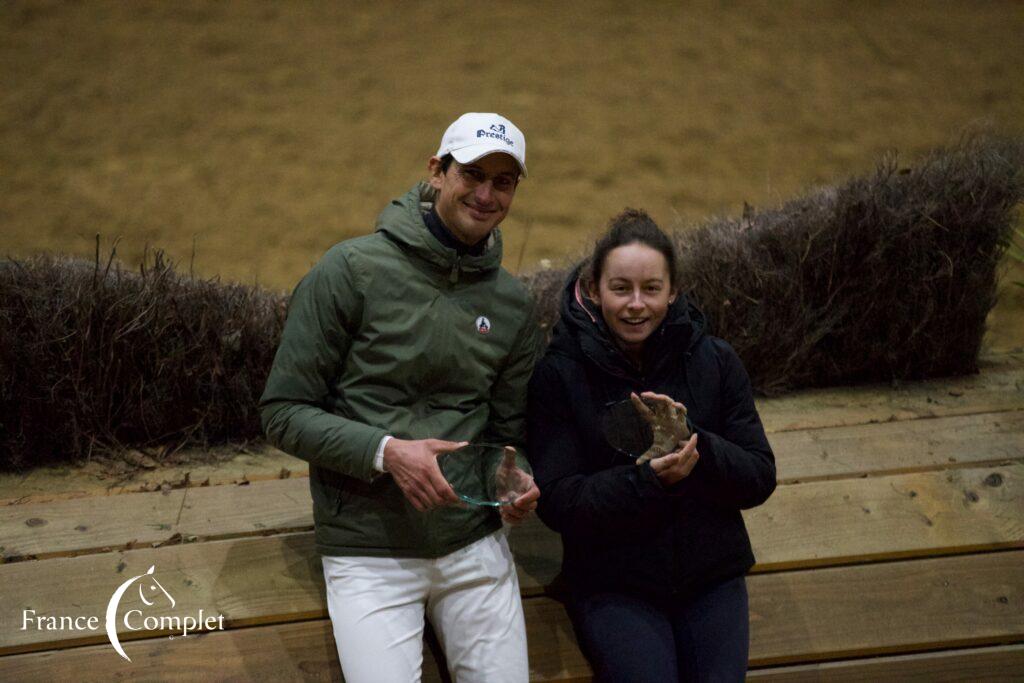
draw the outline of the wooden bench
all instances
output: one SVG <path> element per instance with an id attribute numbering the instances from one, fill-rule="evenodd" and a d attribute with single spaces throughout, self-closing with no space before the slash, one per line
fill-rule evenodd
<path id="1" fill-rule="evenodd" d="M 745 514 L 758 562 L 748 580 L 751 617 L 751 680 L 1001 680 L 1024 676 L 1024 355 L 987 358 L 980 376 L 886 387 L 864 387 L 810 391 L 758 403 L 777 457 L 780 486 L 768 503 Z M 301 478 L 0 506 L 0 680 L 337 680 L 341 678 L 324 601 L 320 562 L 313 549 L 308 481 Z M 590 669 L 577 648 L 564 608 L 549 593 L 560 564 L 560 539 L 534 519 L 512 532 L 526 614 L 533 680 L 590 680 Z M 114 652 L 101 623 L 116 586 L 154 566 L 154 576 L 175 602 L 147 605 L 145 615 L 223 614 L 225 630 L 171 638 L 169 629 L 118 630 L 129 663 Z M 59 631 L 24 628 L 26 609 L 43 616 L 99 617 L 99 630 Z M 432 648 L 427 648 L 425 680 L 442 680 Z"/>

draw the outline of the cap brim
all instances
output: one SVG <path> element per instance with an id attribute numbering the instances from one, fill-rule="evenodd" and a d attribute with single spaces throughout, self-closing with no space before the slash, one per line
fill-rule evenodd
<path id="1" fill-rule="evenodd" d="M 467 164 L 472 163 L 490 154 L 495 153 L 505 154 L 511 157 L 515 160 L 521 171 L 523 177 L 527 177 L 527 170 L 524 162 L 508 151 L 498 148 L 491 144 L 480 144 L 467 146 L 450 152 L 455 160 L 463 164 Z"/>

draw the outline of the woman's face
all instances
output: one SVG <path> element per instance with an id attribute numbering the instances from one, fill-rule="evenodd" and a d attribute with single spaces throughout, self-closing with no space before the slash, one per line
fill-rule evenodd
<path id="1" fill-rule="evenodd" d="M 632 243 L 615 248 L 607 254 L 596 291 L 590 292 L 600 307 L 604 319 L 619 346 L 633 358 L 638 358 L 644 342 L 658 327 L 666 316 L 668 308 L 675 299 L 666 258 L 660 251 L 640 243 Z"/>

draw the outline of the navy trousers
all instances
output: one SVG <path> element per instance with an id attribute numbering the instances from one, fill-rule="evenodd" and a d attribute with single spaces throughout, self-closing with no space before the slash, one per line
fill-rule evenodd
<path id="1" fill-rule="evenodd" d="M 574 599 L 570 610 L 577 638 L 595 673 L 595 680 L 608 683 L 669 683 L 673 681 L 706 681 L 722 682 L 743 681 L 746 673 L 749 647 L 749 623 L 748 600 L 745 578 L 741 576 L 714 587 L 691 601 L 679 604 L 657 603 L 617 593 L 600 593 Z"/>

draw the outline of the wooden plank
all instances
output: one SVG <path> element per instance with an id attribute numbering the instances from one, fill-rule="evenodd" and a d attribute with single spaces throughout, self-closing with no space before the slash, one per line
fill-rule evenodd
<path id="1" fill-rule="evenodd" d="M 1024 542 L 1024 463 L 1003 466 L 818 482 L 780 487 L 766 504 L 744 513 L 758 562 L 754 572 L 915 556 L 960 553 L 1017 546 Z M 298 509 L 308 509 L 308 493 L 302 481 L 285 480 L 224 489 L 219 497 L 217 490 L 203 489 L 188 493 L 180 526 L 161 531 L 143 515 L 135 515 L 140 526 L 132 535 L 138 540 L 141 530 L 152 529 L 152 538 L 163 541 L 173 533 L 186 541 L 193 530 L 212 536 L 245 529 L 264 531 L 273 524 L 307 529 L 310 521 Z M 559 572 L 562 554 L 560 538 L 534 517 L 512 530 L 511 539 L 524 595 L 542 594 Z M 147 499 L 161 494 L 136 494 L 101 500 L 124 505 L 105 507 L 89 519 L 116 519 L 132 515 L 131 498 Z M 49 540 L 19 531 L 20 535 L 5 541 L 7 549 L 26 554 L 39 553 L 38 547 Z M 87 501 L 78 500 L 28 506 L 27 515 L 40 514 L 39 507 L 84 506 Z M 72 525 L 84 516 L 64 515 L 42 528 L 66 526 L 72 539 Z M 230 509 L 248 510 L 249 519 L 219 513 Z M 125 531 L 112 522 L 105 527 L 113 534 Z M 98 537 L 108 543 L 116 536 Z M 85 507 L 77 511 L 83 515 L 90 511 Z"/>
<path id="2" fill-rule="evenodd" d="M 1024 640 L 1024 550 L 1004 552 L 751 576 L 748 580 L 751 599 L 751 664 L 757 666 L 981 645 L 1007 644 Z"/>
<path id="3" fill-rule="evenodd" d="M 329 620 L 319 620 L 191 635 L 184 638 L 155 638 L 129 643 L 123 647 L 132 661 L 127 663 L 117 655 L 109 644 L 4 657 L 0 657 L 0 680 L 47 683 L 55 680 L 94 681 L 98 683 L 114 680 L 177 680 L 286 681 L 327 682 L 343 680 Z M 424 682 L 441 681 L 436 662 L 429 650 L 424 650 Z"/>
<path id="4" fill-rule="evenodd" d="M 230 485 L 90 498 L 82 498 L 0 507 L 0 561 L 129 548 L 171 541 L 176 538 L 218 539 L 313 528 L 307 478 L 255 482 L 244 486 Z M 780 433 L 771 436 L 778 461 L 778 474 L 783 483 L 900 471 L 916 471 L 955 464 L 960 466 L 1011 459 L 1024 459 L 1024 411 Z"/>
<path id="5" fill-rule="evenodd" d="M 1024 463 L 1016 462 L 1007 466 L 897 475 L 859 479 L 817 482 L 779 487 L 766 504 L 743 513 L 758 564 L 751 570 L 755 573 L 788 569 L 971 552 L 1024 546 Z M 560 537 L 533 519 L 514 529 L 510 537 L 516 557 L 523 594 L 536 595 L 550 585 L 559 571 L 562 555 Z"/>
<path id="6" fill-rule="evenodd" d="M 886 422 L 890 421 L 1017 410 L 1024 408 L 1024 354 L 1004 354 L 980 360 L 980 374 L 966 377 L 944 378 L 904 384 L 894 387 L 871 385 L 805 390 L 785 396 L 757 401 L 758 410 L 768 432 Z"/>
<path id="7" fill-rule="evenodd" d="M 124 580 L 146 573 L 150 566 L 155 567 L 154 576 L 176 603 L 174 608 L 163 598 L 145 609 L 145 615 L 157 617 L 181 614 L 224 614 L 224 624 L 234 627 L 325 617 L 321 561 L 315 551 L 312 532 L 192 544 L 0 565 L 0 633 L 4 634 L 0 654 L 48 647 L 50 642 L 66 646 L 95 643 L 106 639 L 102 629 L 93 632 L 47 631 L 23 627 L 25 610 L 35 610 L 36 615 L 103 616 L 114 591 Z M 122 602 L 124 610 L 140 606 L 134 591 L 126 593 Z M 126 639 L 148 635 L 145 631 L 129 631 L 119 620 L 118 631 Z"/>
<path id="8" fill-rule="evenodd" d="M 306 621 L 200 634 L 183 638 L 154 638 L 131 642 L 124 647 L 132 662 L 124 662 L 108 644 L 0 657 L 0 680 L 47 683 L 56 680 L 95 681 L 104 683 L 129 677 L 134 680 L 200 680 L 341 681 L 342 677 L 329 619 Z M 590 667 L 579 651 L 564 611 L 558 603 L 545 600 L 525 602 L 531 681 L 590 681 Z M 442 681 L 439 667 L 444 666 L 442 656 L 424 647 L 423 683 Z"/>
<path id="9" fill-rule="evenodd" d="M 1024 410 L 1003 412 L 807 430 L 779 432 L 768 435 L 776 457 L 777 477 L 780 483 L 869 475 L 890 474 L 1024 459 Z"/>
<path id="10" fill-rule="evenodd" d="M 56 679 L 103 683 L 128 676 L 136 680 L 256 680 L 322 682 L 342 680 L 330 626 L 326 619 L 190 636 L 184 639 L 150 639 L 129 645 L 130 665 L 114 655 L 108 644 L 11 656 L 0 658 L 0 679 L 13 681 L 48 683 Z M 859 683 L 863 681 L 896 681 L 997 683 L 1021 680 L 1024 669 L 1024 645 L 1008 645 L 798 665 L 750 670 L 746 680 L 768 683 Z M 561 643 L 556 663 L 545 660 L 538 644 L 542 635 L 531 620 L 529 637 L 532 681 L 591 681 L 590 671 L 572 642 Z M 423 683 L 440 681 L 436 660 L 425 650 Z"/>
<path id="11" fill-rule="evenodd" d="M 177 539 L 219 539 L 284 531 L 308 530 L 313 528 L 312 509 L 308 477 L 258 482 L 242 486 L 229 485 L 181 489 L 164 492 L 136 493 L 0 507 L 0 554 L 6 561 L 28 556 L 42 557 L 136 547 L 171 542 Z"/>
<path id="12" fill-rule="evenodd" d="M 579 649 L 571 623 L 562 604 L 546 597 L 536 597 L 523 600 L 530 664 L 530 679 L 537 681 L 566 681 L 589 680 L 591 675 L 591 668 Z"/>
<path id="13" fill-rule="evenodd" d="M 313 621 L 188 636 L 184 638 L 157 638 L 125 644 L 124 649 L 132 662 L 126 662 L 117 655 L 109 644 L 4 657 L 0 657 L 0 678 L 13 681 L 45 683 L 58 680 L 89 681 L 133 680 L 304 681 L 342 681 L 329 621 Z"/>
<path id="14" fill-rule="evenodd" d="M 979 555 L 749 576 L 751 620 L 751 665 L 755 667 L 974 646 L 999 645 L 1024 641 L 1024 550 Z M 221 670 L 240 678 L 259 670 L 262 656 L 278 660 L 283 671 L 307 670 L 306 662 L 320 663 L 330 656 L 329 629 L 325 621 L 220 632 L 190 641 L 160 639 L 128 642 L 125 649 L 139 665 L 159 668 L 165 656 L 187 663 L 193 656 L 225 665 L 239 666 L 238 670 Z M 588 670 L 575 644 L 567 615 L 560 603 L 544 597 L 525 599 L 533 680 L 585 679 Z M 18 680 L 47 666 L 62 667 L 61 659 L 69 656 L 82 671 L 103 659 L 123 665 L 106 645 L 52 654 L 0 658 L 0 678 Z M 208 644 L 210 654 L 186 656 L 176 650 Z M 286 628 L 291 635 L 284 639 L 275 632 Z M 310 591 L 306 599 L 316 602 L 320 596 Z M 308 613 L 308 604 L 297 607 Z"/>
<path id="15" fill-rule="evenodd" d="M 1024 462 L 997 467 L 954 470 L 811 483 L 781 487 L 765 504 L 743 513 L 758 562 L 756 571 L 763 571 L 999 549 L 1024 546 Z"/>
<path id="16" fill-rule="evenodd" d="M 0 507 L 0 558 L 5 562 L 25 557 L 42 556 L 81 549 L 96 551 L 123 547 L 136 540 L 146 543 L 152 540 L 168 538 L 186 495 L 186 488 L 171 491 L 113 497 L 86 498 Z"/>
<path id="17" fill-rule="evenodd" d="M 208 614 L 223 613 L 227 625 L 242 626 L 286 620 L 299 620 L 324 616 L 322 576 L 319 559 L 314 553 L 312 534 L 294 534 L 263 538 L 216 542 L 11 564 L 0 567 L 0 632 L 6 634 L 0 652 L 13 652 L 48 646 L 52 643 L 85 644 L 101 639 L 103 633 L 52 632 L 21 628 L 24 610 L 33 609 L 37 615 L 102 616 L 114 588 L 126 578 L 143 574 L 152 564 L 162 586 L 178 601 L 174 611 L 164 602 L 146 610 L 146 614 L 196 613 L 201 608 Z M 146 635 L 119 628 L 128 637 Z M 68 596 L 68 586 L 75 586 L 73 598 Z"/>
<path id="18" fill-rule="evenodd" d="M 809 664 L 748 671 L 747 680 L 768 683 L 858 683 L 864 681 L 883 682 L 888 681 L 940 683 L 958 683 L 965 680 L 974 683 L 994 683 L 1020 681 L 1024 678 L 1024 645 L 1018 645 L 952 650 L 928 653 Z"/>

